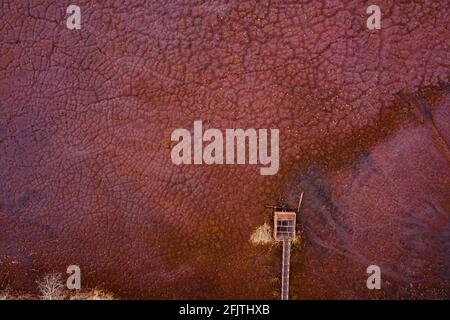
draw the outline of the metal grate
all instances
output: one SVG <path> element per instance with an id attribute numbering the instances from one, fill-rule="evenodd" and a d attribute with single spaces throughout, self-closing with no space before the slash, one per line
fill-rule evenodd
<path id="1" fill-rule="evenodd" d="M 280 239 L 293 238 L 294 236 L 295 229 L 294 228 L 294 224 L 292 220 L 278 220 L 277 223 L 276 237 Z"/>

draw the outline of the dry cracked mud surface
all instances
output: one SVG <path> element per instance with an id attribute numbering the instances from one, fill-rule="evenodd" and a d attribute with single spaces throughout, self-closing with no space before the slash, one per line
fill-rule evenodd
<path id="1" fill-rule="evenodd" d="M 81 8 L 82 30 L 68 30 L 65 24 L 68 1 L 5 1 L 0 6 L 0 286 L 29 291 L 36 290 L 36 279 L 52 271 L 64 272 L 69 264 L 81 266 L 83 285 L 102 288 L 125 298 L 212 299 L 279 298 L 281 251 L 277 245 L 256 246 L 248 241 L 255 230 L 273 217 L 266 204 L 281 204 L 295 209 L 300 191 L 306 193 L 297 223 L 303 240 L 291 250 L 291 299 L 360 299 L 365 298 L 448 299 L 450 295 L 450 70 L 450 8 L 447 1 L 376 1 L 382 11 L 382 30 L 367 30 L 367 1 L 76 1 Z M 280 128 L 280 171 L 274 176 L 261 176 L 253 165 L 175 166 L 170 160 L 172 130 L 191 127 L 200 118 L 205 128 Z M 382 290 L 366 289 L 366 267 L 373 264 L 381 266 Z"/>

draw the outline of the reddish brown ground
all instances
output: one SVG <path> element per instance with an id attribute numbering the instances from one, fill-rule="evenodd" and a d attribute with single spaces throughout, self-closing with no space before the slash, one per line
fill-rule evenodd
<path id="1" fill-rule="evenodd" d="M 80 265 L 85 286 L 102 287 L 123 297 L 156 298 L 278 298 L 281 251 L 276 247 L 253 246 L 248 240 L 255 229 L 271 219 L 271 211 L 263 205 L 278 203 L 295 209 L 300 191 L 306 192 L 298 227 L 304 232 L 303 242 L 292 249 L 291 298 L 449 298 L 450 224 L 450 122 L 448 1 L 378 1 L 382 11 L 382 30 L 367 31 L 365 10 L 369 4 L 362 1 L 313 1 L 295 6 L 281 2 L 202 1 L 161 3 L 157 1 L 77 3 L 82 7 L 82 31 L 68 31 L 65 26 L 65 5 L 48 1 L 8 1 L 1 6 L 0 29 L 0 285 L 34 291 L 36 279 L 51 271 L 64 272 L 68 264 Z M 177 128 L 191 128 L 194 120 L 202 120 L 206 128 L 280 128 L 281 170 L 277 176 L 260 176 L 256 166 L 174 166 L 170 160 L 170 133 Z M 382 291 L 367 291 L 365 269 L 370 264 L 380 265 L 383 275 Z"/>

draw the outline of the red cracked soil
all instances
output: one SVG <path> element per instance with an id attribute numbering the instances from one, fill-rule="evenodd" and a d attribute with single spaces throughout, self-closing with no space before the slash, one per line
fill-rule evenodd
<path id="1" fill-rule="evenodd" d="M 280 1 L 198 1 L 98 3 L 78 2 L 82 12 L 82 30 L 68 31 L 65 25 L 67 3 L 8 1 L 1 6 L 0 41 L 0 286 L 21 290 L 37 290 L 35 281 L 51 271 L 64 272 L 70 263 L 82 268 L 83 286 L 105 288 L 125 298 L 278 298 L 281 253 L 278 246 L 254 246 L 248 241 L 253 231 L 265 222 L 271 223 L 272 212 L 263 205 L 279 203 L 295 209 L 300 191 L 306 194 L 298 222 L 303 241 L 292 248 L 291 299 L 357 298 L 449 298 L 450 268 L 450 170 L 449 9 L 447 1 L 377 1 L 382 11 L 382 30 L 367 30 L 365 1 L 314 1 L 296 4 Z M 192 128 L 194 120 L 202 120 L 205 128 L 280 128 L 280 172 L 274 176 L 260 176 L 257 166 L 174 166 L 170 160 L 171 132 L 178 128 Z M 382 290 L 368 291 L 366 268 L 373 263 L 382 267 Z"/>

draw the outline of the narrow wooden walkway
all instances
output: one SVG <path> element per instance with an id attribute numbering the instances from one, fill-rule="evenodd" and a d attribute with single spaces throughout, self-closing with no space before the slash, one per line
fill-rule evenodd
<path id="1" fill-rule="evenodd" d="M 284 240 L 283 243 L 283 247 L 282 268 L 282 279 L 281 296 L 281 300 L 288 300 L 289 298 L 289 275 L 290 253 L 290 246 L 291 244 L 289 240 Z"/>

